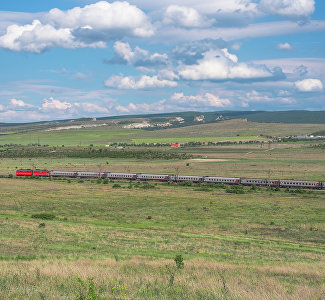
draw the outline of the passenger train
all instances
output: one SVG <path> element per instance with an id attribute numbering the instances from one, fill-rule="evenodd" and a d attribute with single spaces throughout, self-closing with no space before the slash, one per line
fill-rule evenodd
<path id="1" fill-rule="evenodd" d="M 125 173 L 102 172 L 68 171 L 44 170 L 20 169 L 16 171 L 16 176 L 28 176 L 51 177 L 87 178 L 106 178 L 114 180 L 123 180 L 158 181 L 165 182 L 169 181 L 174 182 L 210 183 L 236 185 L 240 185 L 249 186 L 253 185 L 260 186 L 291 188 L 325 189 L 325 181 L 316 181 L 294 180 L 265 179 L 251 178 L 222 177 L 210 176 L 175 175 L 161 174 L 147 174 Z"/>

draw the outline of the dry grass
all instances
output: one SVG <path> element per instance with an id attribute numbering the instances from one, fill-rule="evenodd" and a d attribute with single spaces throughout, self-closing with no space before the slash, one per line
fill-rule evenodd
<path id="1" fill-rule="evenodd" d="M 253 300 L 266 299 L 325 299 L 325 265 L 300 263 L 277 265 L 244 266 L 200 260 L 185 260 L 185 269 L 177 270 L 173 261 L 161 259 L 153 260 L 136 257 L 129 260 L 118 260 L 117 256 L 115 260 L 91 261 L 87 260 L 70 262 L 65 260 L 22 262 L 0 262 L 0 291 L 3 299 L 73 299 L 87 291 L 87 279 L 93 278 L 98 299 L 249 299 Z M 78 282 L 77 278 L 84 282 L 86 287 L 82 288 Z M 171 277 L 174 272 L 174 279 L 172 283 Z"/>

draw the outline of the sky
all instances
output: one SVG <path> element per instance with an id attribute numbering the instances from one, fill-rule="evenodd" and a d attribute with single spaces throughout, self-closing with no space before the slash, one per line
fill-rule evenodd
<path id="1" fill-rule="evenodd" d="M 325 0 L 159 0 L 98 1 L 80 0 L 19 0 L 13 1 L 1 0 L 0 8 L 0 122 L 16 123 L 88 117 L 100 117 L 120 115 L 188 111 L 259 110 L 325 110 Z"/>

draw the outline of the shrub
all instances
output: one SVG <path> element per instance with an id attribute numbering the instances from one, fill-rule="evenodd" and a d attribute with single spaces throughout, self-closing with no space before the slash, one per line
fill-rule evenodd
<path id="1" fill-rule="evenodd" d="M 246 192 L 244 191 L 243 187 L 239 186 L 231 186 L 231 188 L 227 188 L 226 191 L 228 193 L 243 194 Z"/>
<path id="2" fill-rule="evenodd" d="M 121 188 L 121 185 L 117 183 L 116 183 L 111 187 L 114 188 Z"/>
<path id="3" fill-rule="evenodd" d="M 146 182 L 141 183 L 143 184 L 139 186 L 139 188 L 144 189 L 154 189 L 155 187 L 155 185 L 153 184 L 151 184 L 145 181 Z"/>
<path id="4" fill-rule="evenodd" d="M 31 218 L 46 220 L 51 220 L 55 219 L 55 215 L 48 213 L 37 213 L 39 214 L 35 214 L 31 215 Z"/>
<path id="5" fill-rule="evenodd" d="M 180 182 L 179 185 L 184 186 L 192 186 L 193 184 L 193 182 L 191 181 L 183 181 L 185 182 Z"/>
<path id="6" fill-rule="evenodd" d="M 108 184 L 109 182 L 108 178 L 106 178 L 103 180 L 103 184 Z"/>
<path id="7" fill-rule="evenodd" d="M 9 178 L 13 178 L 13 174 L 9 174 L 8 177 Z"/>
<path id="8" fill-rule="evenodd" d="M 183 269 L 184 267 L 184 260 L 182 256 L 183 255 L 176 255 L 174 259 L 177 269 Z"/>
<path id="9" fill-rule="evenodd" d="M 41 228 L 45 227 L 45 223 L 40 223 L 39 226 L 39 228 Z"/>
<path id="10" fill-rule="evenodd" d="M 100 178 L 97 179 L 97 184 L 101 184 L 102 183 L 102 179 Z"/>

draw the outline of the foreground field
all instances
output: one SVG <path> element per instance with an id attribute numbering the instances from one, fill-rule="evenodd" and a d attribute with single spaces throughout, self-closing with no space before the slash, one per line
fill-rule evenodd
<path id="1" fill-rule="evenodd" d="M 62 180 L 0 179 L 1 192 L 0 227 L 0 293 L 6 299 L 20 298 L 43 299 L 72 299 L 88 293 L 94 293 L 101 299 L 148 299 L 152 298 L 171 299 L 322 299 L 325 295 L 325 221 L 325 194 L 321 192 L 287 193 L 283 191 L 253 190 L 247 189 L 241 194 L 234 194 L 224 188 L 192 186 L 130 184 L 126 182 L 102 184 L 96 181 Z M 185 265 L 184 269 L 177 269 L 173 260 L 176 255 L 182 255 Z"/>

